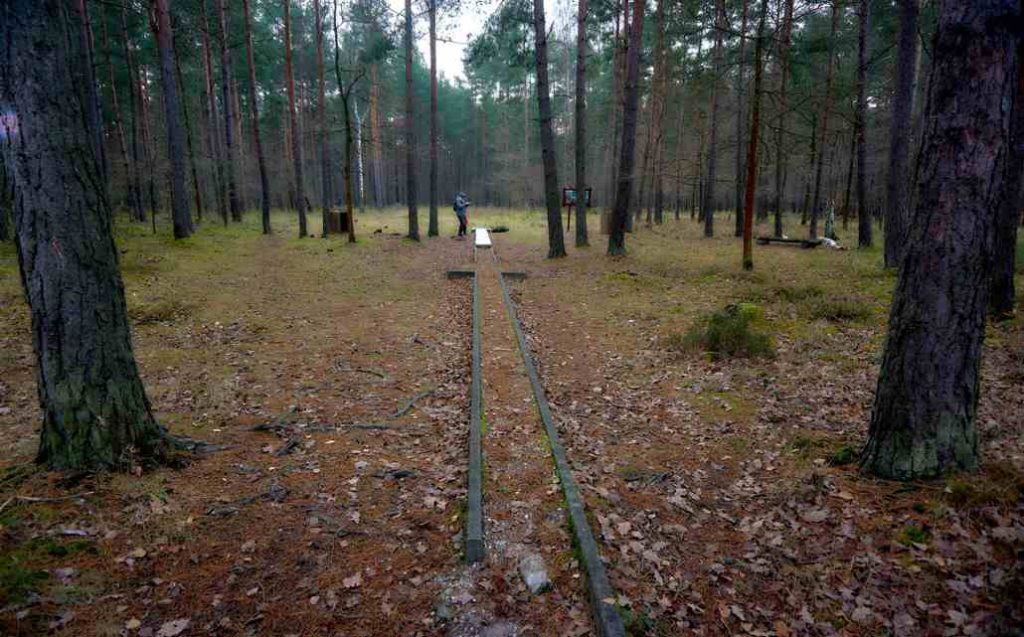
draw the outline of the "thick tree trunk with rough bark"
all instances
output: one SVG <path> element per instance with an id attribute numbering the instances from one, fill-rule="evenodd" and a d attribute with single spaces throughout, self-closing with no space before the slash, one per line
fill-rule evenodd
<path id="1" fill-rule="evenodd" d="M 725 28 L 725 17 L 724 0 L 715 0 L 715 36 L 713 54 L 713 72 L 714 76 L 712 80 L 710 114 L 710 131 L 707 154 L 706 183 L 702 204 L 702 217 L 704 224 L 704 237 L 710 237 L 714 236 L 714 211 L 716 187 L 717 141 L 717 133 L 719 117 L 719 90 L 718 86 L 721 81 L 723 67 L 722 58 L 722 35 Z"/>
<path id="2" fill-rule="evenodd" d="M 548 258 L 556 258 L 566 256 L 560 210 L 559 189 L 552 123 L 552 115 L 548 74 L 547 35 L 543 0 L 533 0 L 534 14 L 535 54 L 541 153 L 544 175 L 545 200 L 547 213 L 548 241 Z"/>
<path id="3" fill-rule="evenodd" d="M 577 191 L 576 206 L 576 220 L 575 247 L 588 247 L 587 209 L 586 190 L 587 186 L 586 169 L 587 148 L 586 131 L 586 66 L 588 50 L 587 24 L 588 16 L 588 0 L 578 0 L 577 27 L 577 55 L 575 93 L 575 186 Z"/>
<path id="4" fill-rule="evenodd" d="M 250 0 L 243 0 L 245 27 L 246 50 L 248 73 L 250 115 L 254 149 L 257 157 L 261 191 L 261 218 L 263 235 L 272 233 L 270 216 L 271 196 L 266 163 L 261 136 L 257 95 L 256 79 L 251 27 L 252 21 L 250 6 Z"/>
<path id="5" fill-rule="evenodd" d="M 762 98 L 764 33 L 767 10 L 768 0 L 762 0 L 761 12 L 758 25 L 755 50 L 754 87 L 749 142 L 747 158 L 746 186 L 744 208 L 743 245 L 743 256 L 742 265 L 745 270 L 753 269 L 752 245 L 754 206 L 757 182 L 757 169 L 758 143 L 760 135 L 760 111 Z"/>
<path id="6" fill-rule="evenodd" d="M 58 0 L 12 0 L 0 25 L 0 37 L 6 44 L 9 64 L 3 99 L 20 115 L 20 130 L 13 144 L 12 166 L 17 193 L 15 215 L 22 280 L 31 315 L 39 395 L 43 420 L 38 460 L 52 467 L 75 469 L 131 468 L 139 461 L 163 459 L 168 448 L 163 431 L 155 421 L 135 364 L 124 293 L 106 200 L 87 180 L 98 176 L 90 158 L 92 141 L 81 125 L 85 117 L 76 100 L 66 98 L 75 93 L 69 71 L 80 51 L 69 50 L 57 28 L 63 8 Z"/>
<path id="7" fill-rule="evenodd" d="M 869 17 L 869 0 L 860 0 L 858 11 L 859 24 L 858 39 L 857 91 L 855 121 L 857 144 L 856 158 L 857 164 L 857 185 L 856 192 L 858 211 L 858 247 L 865 248 L 872 246 L 872 221 L 866 198 L 867 182 L 866 121 L 867 105 L 866 100 L 867 62 L 867 41 Z"/>
<path id="8" fill-rule="evenodd" d="M 634 13 L 626 58 L 622 136 L 615 200 L 609 237 L 608 254 L 613 256 L 625 254 L 625 234 L 632 188 L 637 120 L 639 63 L 643 26 L 645 0 L 634 0 L 633 5 Z"/>
<path id="9" fill-rule="evenodd" d="M 11 240 L 12 235 L 11 224 L 11 210 L 13 206 L 13 177 L 8 166 L 2 157 L 0 157 L 0 242 L 5 242 Z"/>
<path id="10" fill-rule="evenodd" d="M 989 309 L 993 318 L 1000 321 L 1014 316 L 1016 299 L 1015 294 L 1016 255 L 1018 228 L 1021 224 L 1024 195 L 1020 178 L 1024 173 L 1024 72 L 1020 72 L 1014 101 L 1012 140 L 1009 153 L 1007 173 L 1010 177 L 1004 187 L 998 201 L 999 210 L 996 228 L 994 232 Z M 1018 48 L 1018 64 L 1024 66 L 1024 38 Z"/>
<path id="11" fill-rule="evenodd" d="M 414 128 L 413 90 L 412 73 L 413 49 L 413 20 L 411 0 L 405 0 L 405 29 L 404 38 L 405 60 L 405 119 L 404 123 L 406 147 L 406 173 L 408 217 L 408 238 L 416 241 L 420 241 L 418 222 L 417 198 L 416 159 L 416 140 Z"/>
<path id="12" fill-rule="evenodd" d="M 226 162 L 227 192 L 231 217 L 232 221 L 242 221 L 242 209 L 238 187 L 235 128 L 232 89 L 232 77 L 230 49 L 228 45 L 228 37 L 225 4 L 226 0 L 216 0 L 217 4 L 220 26 L 221 65 L 222 91 L 222 108 L 224 112 L 224 133 Z"/>
<path id="13" fill-rule="evenodd" d="M 885 227 L 884 246 L 885 267 L 896 267 L 904 244 L 908 215 L 909 198 L 907 182 L 910 178 L 908 172 L 910 137 L 913 127 L 912 123 L 917 65 L 917 36 L 919 12 L 919 0 L 898 0 L 900 22 L 895 69 L 895 89 L 892 107 L 886 205 L 884 216 Z"/>
<path id="14" fill-rule="evenodd" d="M 810 238 L 814 239 L 818 237 L 817 228 L 822 206 L 821 195 L 823 170 L 825 161 L 825 149 L 829 132 L 828 126 L 833 97 L 832 92 L 835 41 L 839 22 L 839 10 L 837 4 L 839 0 L 831 0 L 831 29 L 829 49 L 826 70 L 826 77 L 824 101 L 821 118 L 822 118 L 820 137 L 821 142 L 814 179 L 813 201 L 811 211 L 809 233 Z"/>
<path id="15" fill-rule="evenodd" d="M 296 104 L 295 88 L 293 75 L 290 10 L 291 0 L 284 0 L 285 66 L 287 91 L 288 95 L 292 153 L 295 184 L 295 204 L 298 210 L 299 228 L 299 237 L 303 238 L 308 235 L 306 201 L 304 190 L 302 147 Z"/>
<path id="16" fill-rule="evenodd" d="M 192 234 L 193 228 L 186 183 L 185 160 L 185 146 L 178 91 L 174 70 L 173 47 L 173 35 L 171 28 L 168 0 L 151 0 L 150 25 L 156 39 L 160 58 L 160 71 L 167 138 L 167 146 L 171 169 L 171 191 L 173 234 L 176 239 L 186 238 Z"/>
<path id="17" fill-rule="evenodd" d="M 862 467 L 878 476 L 904 480 L 937 476 L 947 471 L 976 469 L 979 462 L 975 423 L 980 387 L 980 368 L 992 254 L 992 235 L 999 213 L 999 199 L 1008 189 L 1019 188 L 1020 170 L 1011 175 L 1012 108 L 1018 88 L 1021 7 L 1019 0 L 947 0 L 941 7 L 936 32 L 925 129 L 916 186 L 917 195 L 891 308 L 888 334 L 877 387 L 868 440 L 862 455 Z"/>

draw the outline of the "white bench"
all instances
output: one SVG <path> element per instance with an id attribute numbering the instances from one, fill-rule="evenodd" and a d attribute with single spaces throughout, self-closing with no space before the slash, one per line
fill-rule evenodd
<path id="1" fill-rule="evenodd" d="M 481 249 L 489 249 L 492 247 L 492 243 L 489 232 L 486 228 L 475 228 L 475 234 L 474 247 Z"/>
<path id="2" fill-rule="evenodd" d="M 474 262 L 476 259 L 476 254 L 478 249 L 492 249 L 492 241 L 488 229 L 484 228 L 474 228 Z"/>

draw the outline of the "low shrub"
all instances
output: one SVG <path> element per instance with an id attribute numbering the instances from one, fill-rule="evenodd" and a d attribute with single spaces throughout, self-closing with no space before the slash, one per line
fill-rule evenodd
<path id="1" fill-rule="evenodd" d="M 763 319 L 763 311 L 761 307 L 751 303 L 739 303 L 713 313 L 697 321 L 683 336 L 671 335 L 664 340 L 667 349 L 679 351 L 705 351 L 715 360 L 730 357 L 750 357 L 773 356 L 774 349 L 771 337 L 760 329 Z"/>

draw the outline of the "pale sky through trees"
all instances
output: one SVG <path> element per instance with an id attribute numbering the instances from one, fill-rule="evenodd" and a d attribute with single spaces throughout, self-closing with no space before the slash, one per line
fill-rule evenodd
<path id="1" fill-rule="evenodd" d="M 471 39 L 480 33 L 487 19 L 494 11 L 499 4 L 499 0 L 481 0 L 477 2 L 463 2 L 462 8 L 456 14 L 447 14 L 442 8 L 438 20 L 438 38 L 437 53 L 439 77 L 456 78 L 465 78 L 462 60 L 465 48 Z M 428 25 L 424 3 L 413 4 L 416 12 L 416 25 L 417 47 L 425 62 L 429 62 L 429 48 Z M 566 1 L 552 0 L 545 0 L 545 10 L 549 25 L 556 14 L 555 4 L 565 5 Z M 389 0 L 389 6 L 398 16 L 404 11 L 404 0 Z M 439 5 L 443 5 L 443 0 L 439 0 Z"/>

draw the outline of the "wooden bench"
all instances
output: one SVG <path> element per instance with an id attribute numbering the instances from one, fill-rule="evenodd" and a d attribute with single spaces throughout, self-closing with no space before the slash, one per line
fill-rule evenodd
<path id="1" fill-rule="evenodd" d="M 817 247 L 823 243 L 820 239 L 797 239 L 761 236 L 756 238 L 759 245 L 769 245 L 773 243 L 777 244 L 799 246 L 805 249 L 812 249 Z"/>

